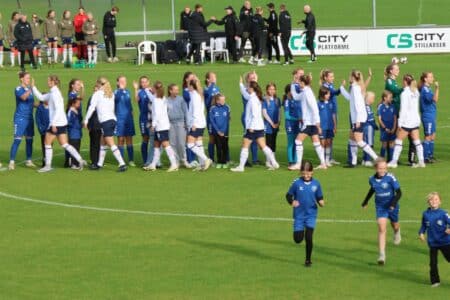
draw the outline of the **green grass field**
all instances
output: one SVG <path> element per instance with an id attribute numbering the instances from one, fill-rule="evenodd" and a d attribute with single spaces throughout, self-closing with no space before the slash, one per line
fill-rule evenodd
<path id="1" fill-rule="evenodd" d="M 249 168 L 243 175 L 214 169 L 204 173 L 196 173 L 183 169 L 176 173 L 168 174 L 164 172 L 146 173 L 137 168 L 122 174 L 115 173 L 115 161 L 108 155 L 106 168 L 100 172 L 84 171 L 80 173 L 62 168 L 62 151 L 56 147 L 55 172 L 40 174 L 21 165 L 13 172 L 0 172 L 0 299 L 169 299 L 187 298 L 216 299 L 382 299 L 446 299 L 450 290 L 450 269 L 441 256 L 440 268 L 443 285 L 437 289 L 431 289 L 428 283 L 428 247 L 416 239 L 421 213 L 426 207 L 424 198 L 428 192 L 436 190 L 443 194 L 444 208 L 450 209 L 448 194 L 450 106 L 448 102 L 450 76 L 444 62 L 450 60 L 450 55 L 409 55 L 409 64 L 401 66 L 401 73 L 410 72 L 417 75 L 424 70 L 432 70 L 442 86 L 439 107 L 437 154 L 439 162 L 422 170 L 402 167 L 394 171 L 402 186 L 401 212 L 403 241 L 401 246 L 395 248 L 391 242 L 392 232 L 388 233 L 387 266 L 376 266 L 377 248 L 373 201 L 368 211 L 361 210 L 360 204 L 368 188 L 367 179 L 374 171 L 361 167 L 350 170 L 338 166 L 315 174 L 323 185 L 327 206 L 320 210 L 311 270 L 303 268 L 304 245 L 297 246 L 292 240 L 291 209 L 284 200 L 284 194 L 296 174 L 286 171 L 285 135 L 280 135 L 277 156 L 284 166 L 280 171 L 270 172 L 261 167 Z M 233 161 L 238 159 L 241 132 L 240 117 L 242 107 L 237 83 L 239 75 L 251 69 L 244 65 L 230 66 L 222 64 L 199 66 L 152 66 L 148 63 L 142 67 L 122 63 L 114 65 L 101 64 L 94 70 L 43 69 L 31 72 L 40 89 L 45 90 L 46 75 L 56 73 L 62 78 L 64 94 L 71 77 L 83 78 L 89 91 L 98 75 L 105 75 L 112 80 L 119 74 L 125 74 L 130 81 L 144 73 L 165 83 L 180 82 L 184 71 L 191 69 L 201 76 L 210 69 L 217 72 L 219 84 L 232 108 L 231 147 Z M 297 63 L 313 73 L 316 82 L 320 68 L 329 67 L 335 70 L 337 81 L 347 77 L 351 68 L 374 69 L 374 77 L 370 89 L 380 94 L 383 87 L 382 69 L 391 59 L 387 56 L 359 56 L 355 57 L 321 57 L 317 64 L 305 65 L 300 57 Z M 13 88 L 18 84 L 17 70 L 1 69 L 0 109 L 0 162 L 7 163 L 12 135 L 12 117 L 14 110 Z M 348 126 L 348 104 L 343 98 L 339 98 L 341 120 L 335 147 L 335 158 L 344 163 Z M 291 68 L 268 66 L 257 70 L 262 84 L 273 80 L 280 88 L 290 81 Z M 311 143 L 306 143 L 305 157 L 317 161 Z M 37 160 L 41 155 L 36 138 L 34 156 Z M 88 138 L 86 131 L 82 147 L 85 158 Z M 24 160 L 24 147 L 22 143 L 17 160 Z M 134 143 L 140 143 L 138 135 Z"/>

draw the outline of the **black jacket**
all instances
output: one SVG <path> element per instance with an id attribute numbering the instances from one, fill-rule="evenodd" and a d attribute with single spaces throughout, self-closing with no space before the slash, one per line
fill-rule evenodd
<path id="1" fill-rule="evenodd" d="M 191 13 L 187 14 L 183 11 L 182 11 L 180 15 L 180 30 L 184 30 L 187 31 L 189 30 L 189 26 Z"/>
<path id="2" fill-rule="evenodd" d="M 19 20 L 17 24 L 14 29 L 14 35 L 16 39 L 18 49 L 21 50 L 26 50 L 32 48 L 33 37 L 30 23 Z"/>
<path id="3" fill-rule="evenodd" d="M 116 16 L 115 16 L 109 11 L 108 10 L 105 14 L 105 15 L 103 18 L 103 34 L 109 33 L 113 33 L 116 26 L 117 25 L 116 20 Z"/>
<path id="4" fill-rule="evenodd" d="M 189 35 L 192 43 L 199 43 L 207 41 L 209 38 L 209 36 L 207 32 L 207 28 L 213 21 L 211 20 L 207 22 L 206 23 L 203 14 L 198 12 L 193 12 L 191 15 L 190 19 L 189 30 Z"/>
<path id="5" fill-rule="evenodd" d="M 239 19 L 240 21 L 241 27 L 243 32 L 251 32 L 251 19 L 253 15 L 253 10 L 252 8 L 248 9 L 245 8 L 245 6 L 243 6 L 240 11 Z M 247 15 L 246 13 L 247 11 Z"/>
<path id="6" fill-rule="evenodd" d="M 238 36 L 241 34 L 240 29 L 239 22 L 235 14 L 233 13 L 234 14 L 224 16 L 221 21 L 215 21 L 215 24 L 220 25 L 225 25 L 225 34 L 227 37 L 231 37 Z"/>
<path id="7" fill-rule="evenodd" d="M 265 25 L 264 20 L 262 16 L 258 14 L 255 14 L 251 19 L 251 32 L 252 36 L 256 36 L 260 37 L 262 33 L 265 28 Z"/>
<path id="8" fill-rule="evenodd" d="M 89 130 L 101 130 L 101 122 L 100 124 L 98 117 L 97 112 L 95 109 L 94 112 L 90 118 L 88 122 L 87 126 Z M 87 107 L 86 112 L 87 112 L 91 104 L 92 97 L 88 99 Z"/>
<path id="9" fill-rule="evenodd" d="M 270 11 L 269 18 L 263 20 L 268 23 L 268 33 L 275 35 L 278 35 L 279 32 L 278 27 L 278 17 L 275 11 Z"/>
<path id="10" fill-rule="evenodd" d="M 279 18 L 279 24 L 280 32 L 283 33 L 290 33 L 292 29 L 291 18 L 291 17 L 288 11 L 284 11 L 280 13 Z"/>
<path id="11" fill-rule="evenodd" d="M 316 29 L 316 23 L 314 15 L 313 15 L 311 11 L 310 13 L 306 14 L 306 18 L 302 22 L 305 26 L 305 33 L 309 34 L 310 35 L 315 35 Z"/>

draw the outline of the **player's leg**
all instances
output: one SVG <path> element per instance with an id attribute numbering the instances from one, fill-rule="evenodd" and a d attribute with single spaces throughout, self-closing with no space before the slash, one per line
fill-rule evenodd
<path id="1" fill-rule="evenodd" d="M 68 142 L 67 134 L 63 133 L 65 134 L 59 134 L 57 137 L 59 143 L 71 156 L 74 159 L 78 162 L 81 169 L 82 169 L 85 163 L 82 158 L 78 151 L 71 145 Z"/>
<path id="2" fill-rule="evenodd" d="M 178 170 L 178 165 L 175 153 L 168 140 L 164 140 L 161 144 L 164 149 L 165 150 L 170 162 L 170 168 L 167 170 L 170 172 Z"/>
<path id="3" fill-rule="evenodd" d="M 429 275 L 430 273 L 430 279 L 432 286 L 436 286 L 440 284 L 440 280 L 438 268 L 438 248 L 430 247 L 429 251 L 430 263 L 429 261 L 430 270 Z"/>
<path id="4" fill-rule="evenodd" d="M 141 151 L 141 155 L 143 163 L 144 164 L 146 164 L 148 158 L 148 154 L 149 150 L 148 151 L 149 139 L 149 135 L 145 134 L 142 134 Z"/>
<path id="5" fill-rule="evenodd" d="M 208 155 L 211 160 L 214 161 L 215 154 L 214 151 L 215 143 L 215 139 L 214 135 L 213 135 L 211 130 L 209 130 L 208 141 Z M 210 126 L 209 124 L 208 128 Z"/>
<path id="6" fill-rule="evenodd" d="M 370 145 L 363 141 L 363 132 L 354 132 L 354 139 L 356 142 L 359 148 L 360 148 L 366 153 L 374 160 L 376 160 L 378 157 L 371 147 L 370 146 Z"/>
<path id="7" fill-rule="evenodd" d="M 423 148 L 422 144 L 420 140 L 420 136 L 419 129 L 416 129 L 412 131 L 410 135 L 411 137 L 411 139 L 415 147 L 416 152 L 418 160 L 418 165 L 416 165 L 414 166 L 421 167 L 425 167 L 424 159 L 424 155 Z"/>
<path id="8" fill-rule="evenodd" d="M 56 135 L 52 134 L 54 133 L 47 132 L 45 136 L 45 166 L 38 171 L 41 172 L 47 172 L 51 170 L 52 161 L 53 155 L 53 150 L 52 145 L 54 140 L 56 139 Z"/>
<path id="9" fill-rule="evenodd" d="M 305 235 L 305 231 L 303 230 L 297 230 L 293 232 L 293 238 L 295 243 L 300 244 L 303 240 Z"/>
<path id="10" fill-rule="evenodd" d="M 397 137 L 395 141 L 395 143 L 392 160 L 389 162 L 388 166 L 391 167 L 396 167 L 401 153 L 403 148 L 403 140 L 408 136 L 408 132 L 404 130 L 401 128 L 400 127 L 397 133 Z"/>
<path id="11" fill-rule="evenodd" d="M 302 162 L 304 149 L 303 144 L 303 142 L 307 136 L 306 134 L 300 133 L 299 133 L 296 138 L 295 141 L 295 147 L 296 151 L 297 161 L 295 165 L 291 166 L 290 170 L 299 170 Z"/>
<path id="12" fill-rule="evenodd" d="M 236 172 L 243 172 L 249 155 L 249 148 L 252 142 L 252 140 L 248 138 L 244 137 L 242 143 L 242 145 L 240 153 L 240 161 L 239 165 L 235 168 L 232 168 L 231 171 Z"/>
<path id="13" fill-rule="evenodd" d="M 320 165 L 319 168 L 324 169 L 328 168 L 327 167 L 325 161 L 325 157 L 324 150 L 320 143 L 319 136 L 320 135 L 314 134 L 316 135 L 312 135 L 311 138 L 315 151 L 320 161 Z"/>
<path id="14" fill-rule="evenodd" d="M 386 235 L 387 223 L 388 219 L 385 217 L 379 217 L 377 218 L 378 230 L 378 239 L 379 253 L 378 264 L 382 265 L 385 263 L 386 255 L 385 257 L 386 239 Z"/>
<path id="15" fill-rule="evenodd" d="M 125 139 L 126 143 L 127 153 L 129 161 L 129 165 L 132 166 L 134 166 L 134 154 L 133 137 L 131 136 L 126 136 Z"/>
<path id="16" fill-rule="evenodd" d="M 112 135 L 110 136 L 104 137 L 104 140 L 107 146 L 109 146 L 115 158 L 119 164 L 119 170 L 122 171 L 126 170 L 125 165 L 125 163 L 122 156 L 121 157 L 120 151 L 116 145 L 115 145 L 113 136 Z"/>
<path id="17" fill-rule="evenodd" d="M 259 137 L 256 141 L 258 145 L 266 156 L 266 161 L 270 163 L 270 169 L 277 169 L 280 167 L 279 166 L 278 162 L 277 162 L 273 151 L 267 146 L 266 141 L 264 135 L 263 137 Z"/>
<path id="18" fill-rule="evenodd" d="M 313 247 L 313 237 L 314 229 L 309 227 L 306 227 L 305 234 L 306 249 L 306 253 L 305 266 L 311 266 L 311 259 Z"/>

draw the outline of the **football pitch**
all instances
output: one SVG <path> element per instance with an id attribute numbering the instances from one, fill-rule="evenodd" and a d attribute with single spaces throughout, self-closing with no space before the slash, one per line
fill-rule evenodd
<path id="1" fill-rule="evenodd" d="M 286 170 L 285 135 L 279 134 L 277 157 L 283 163 L 280 170 L 271 172 L 262 167 L 249 168 L 242 174 L 214 169 L 198 173 L 183 169 L 176 173 L 155 172 L 147 173 L 138 168 L 131 168 L 124 174 L 116 173 L 115 161 L 109 153 L 105 169 L 98 172 L 86 170 L 82 172 L 63 169 L 63 152 L 57 147 L 53 173 L 40 174 L 19 164 L 15 171 L 0 171 L 0 263 L 0 294 L 3 299 L 163 299 L 193 298 L 210 299 L 378 299 L 382 298 L 409 299 L 446 299 L 450 290 L 450 267 L 440 257 L 441 288 L 430 289 L 428 274 L 428 247 L 417 239 L 421 212 L 426 208 L 425 197 L 429 191 L 440 191 L 443 197 L 443 207 L 449 209 L 448 171 L 450 166 L 450 119 L 448 63 L 450 55 L 409 55 L 409 64 L 401 65 L 401 74 L 410 73 L 417 75 L 424 70 L 432 70 L 441 84 L 441 97 L 438 106 L 437 157 L 439 162 L 424 169 L 411 169 L 403 165 L 394 171 L 401 184 L 403 196 L 400 202 L 403 241 L 399 247 L 392 244 L 392 232 L 388 230 L 387 263 L 383 268 L 377 265 L 377 232 L 372 198 L 368 211 L 363 211 L 360 205 L 368 189 L 368 178 L 374 171 L 367 168 L 345 169 L 340 166 L 316 172 L 315 177 L 321 181 L 327 206 L 319 211 L 319 222 L 314 236 L 313 268 L 303 267 L 305 249 L 292 241 L 291 209 L 283 197 L 296 174 Z M 240 122 L 242 107 L 238 86 L 239 75 L 254 68 L 248 65 L 207 64 L 202 66 L 166 65 L 138 67 L 129 63 L 100 64 L 94 69 L 85 70 L 65 69 L 61 65 L 54 68 L 31 71 L 38 87 L 45 91 L 46 75 L 57 73 L 62 80 L 61 90 L 66 93 L 68 81 L 74 77 L 83 79 L 89 92 L 97 76 L 106 75 L 112 82 L 118 74 L 125 74 L 130 82 L 145 74 L 153 80 L 162 80 L 165 84 L 180 83 L 184 71 L 191 70 L 201 76 L 211 69 L 217 73 L 218 85 L 226 96 L 232 111 L 231 139 L 231 160 L 238 160 L 242 130 Z M 335 72 L 337 82 L 346 77 L 352 68 L 361 68 L 365 73 L 370 65 L 375 75 L 369 89 L 380 95 L 384 87 L 383 68 L 390 60 L 390 56 L 351 56 L 345 57 L 320 57 L 318 64 L 304 65 L 305 57 L 297 58 L 296 66 L 301 66 L 314 75 L 314 91 L 318 88 L 318 74 L 323 67 L 331 67 Z M 16 70 L 5 68 L 0 73 L 2 79 L 0 93 L 0 162 L 7 163 L 13 130 L 12 123 L 15 101 L 12 93 L 18 83 Z M 339 126 L 334 150 L 335 158 L 343 163 L 346 158 L 348 103 L 339 96 Z M 267 66 L 257 69 L 260 83 L 276 82 L 280 95 L 284 85 L 290 82 L 293 67 Z M 305 157 L 317 162 L 311 143 L 305 144 Z M 85 130 L 82 144 L 83 156 L 87 158 L 88 135 Z M 39 163 L 40 151 L 37 135 L 35 139 L 34 157 Z M 24 142 L 18 154 L 18 161 L 24 160 Z M 136 135 L 134 143 L 139 145 L 140 137 Z M 137 146 L 137 163 L 141 164 Z M 138 111 L 135 105 L 135 121 Z"/>

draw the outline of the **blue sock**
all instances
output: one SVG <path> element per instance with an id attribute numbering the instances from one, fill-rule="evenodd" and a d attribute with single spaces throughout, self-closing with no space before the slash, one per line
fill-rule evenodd
<path id="1" fill-rule="evenodd" d="M 363 161 L 370 161 L 371 159 L 369 155 L 364 151 L 363 154 Z"/>
<path id="2" fill-rule="evenodd" d="M 127 149 L 128 157 L 129 161 L 134 161 L 134 149 L 133 145 L 127 145 Z"/>
<path id="3" fill-rule="evenodd" d="M 230 152 L 228 151 L 226 156 L 227 162 L 227 163 L 230 162 Z"/>
<path id="4" fill-rule="evenodd" d="M 26 158 L 27 160 L 31 160 L 32 159 L 33 147 L 33 138 L 27 138 L 26 141 Z"/>
<path id="5" fill-rule="evenodd" d="M 142 142 L 141 145 L 141 150 L 142 160 L 144 164 L 147 162 L 148 152 L 148 142 Z"/>
<path id="6" fill-rule="evenodd" d="M 381 157 L 385 158 L 386 154 L 386 147 L 382 146 L 381 148 L 380 155 Z"/>
<path id="7" fill-rule="evenodd" d="M 352 160 L 351 149 L 350 143 L 348 141 L 347 148 L 347 162 L 350 166 L 352 164 Z"/>
<path id="8" fill-rule="evenodd" d="M 331 139 L 331 144 L 329 146 L 330 150 L 330 154 L 329 161 L 332 161 L 333 159 L 333 139 Z"/>
<path id="9" fill-rule="evenodd" d="M 430 152 L 431 147 L 430 146 L 430 142 L 426 140 L 424 140 L 423 143 L 423 149 L 424 155 L 424 159 L 429 159 L 431 155 L 431 150 Z"/>
<path id="10" fill-rule="evenodd" d="M 433 140 L 431 141 L 430 142 L 430 156 L 434 158 L 434 151 L 435 141 Z"/>
<path id="11" fill-rule="evenodd" d="M 118 146 L 118 148 L 122 157 L 123 159 L 124 157 L 124 146 Z"/>
<path id="12" fill-rule="evenodd" d="M 208 143 L 208 154 L 210 159 L 214 161 L 214 157 L 215 153 L 214 149 L 215 145 L 216 144 Z"/>
<path id="13" fill-rule="evenodd" d="M 254 164 L 258 159 L 258 146 L 256 142 L 257 141 L 253 141 L 251 145 L 252 161 Z"/>
<path id="14" fill-rule="evenodd" d="M 11 147 L 10 154 L 10 159 L 11 161 L 15 161 L 17 152 L 20 144 L 21 143 L 21 139 L 14 139 L 13 143 Z"/>
<path id="15" fill-rule="evenodd" d="M 388 161 L 392 160 L 393 158 L 394 147 L 389 147 L 388 156 Z"/>

